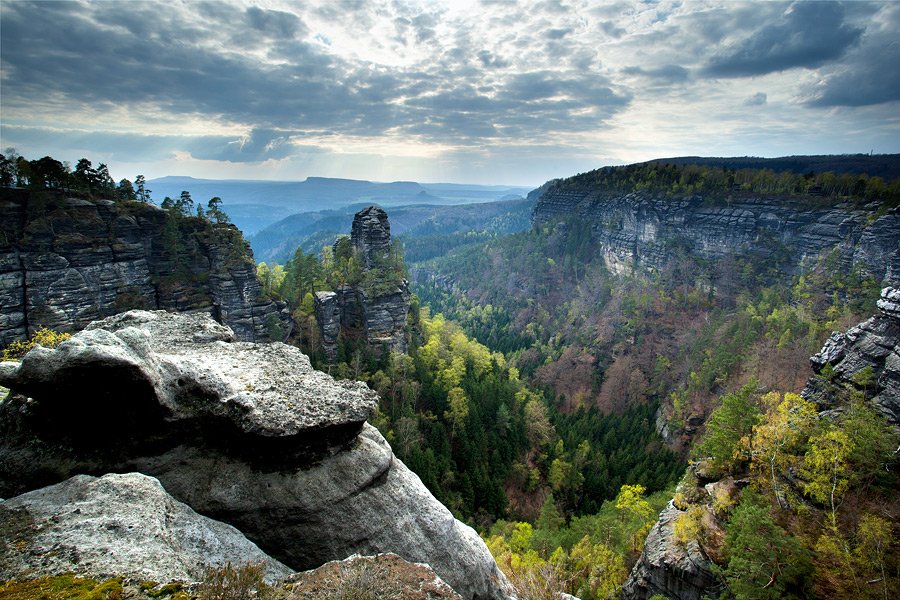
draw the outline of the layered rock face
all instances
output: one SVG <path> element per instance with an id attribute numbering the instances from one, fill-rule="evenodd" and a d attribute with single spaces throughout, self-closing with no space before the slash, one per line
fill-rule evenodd
<path id="1" fill-rule="evenodd" d="M 685 514 L 670 501 L 666 508 L 660 513 L 658 522 L 654 525 L 647 537 L 641 556 L 633 568 L 622 590 L 622 598 L 626 600 L 646 600 L 656 594 L 661 594 L 673 600 L 700 600 L 704 597 L 716 597 L 723 587 L 720 580 L 713 572 L 713 565 L 703 553 L 696 541 L 689 542 L 686 546 L 676 542 L 674 531 L 675 522 L 680 515 Z"/>
<path id="2" fill-rule="evenodd" d="M 856 389 L 865 395 L 877 410 L 883 414 L 889 423 L 900 426 L 900 289 L 888 287 L 883 289 L 877 306 L 880 313 L 842 333 L 834 332 L 820 351 L 809 360 L 816 374 L 810 378 L 802 393 L 805 398 L 815 402 L 820 410 L 834 409 L 842 400 L 841 388 Z"/>
<path id="3" fill-rule="evenodd" d="M 836 248 L 838 261 L 836 268 L 848 270 L 859 265 L 879 281 L 886 281 L 894 285 L 900 283 L 900 209 L 894 209 L 871 221 L 876 216 L 875 207 L 867 210 L 844 206 L 814 208 L 794 200 L 737 194 L 726 206 L 710 206 L 699 196 L 669 199 L 645 192 L 617 193 L 606 190 L 579 189 L 563 189 L 552 186 L 537 200 L 532 219 L 534 224 L 539 225 L 572 216 L 591 224 L 592 235 L 602 245 L 606 267 L 618 274 L 662 269 L 669 257 L 673 245 L 687 246 L 692 253 L 708 259 L 716 259 L 730 254 L 747 253 L 765 258 L 780 253 L 797 268 L 807 265 Z"/>
<path id="4" fill-rule="evenodd" d="M 36 348 L 19 363 L 0 364 L 0 384 L 15 391 L 0 407 L 0 496 L 7 496 L 57 482 L 77 473 L 140 472 L 156 477 L 170 494 L 199 512 L 236 526 L 264 551 L 296 570 L 308 569 L 355 554 L 397 553 L 408 561 L 426 563 L 464 598 L 505 598 L 505 580 L 476 532 L 456 520 L 394 455 L 381 434 L 365 422 L 376 406 L 376 395 L 362 383 L 338 382 L 311 368 L 308 358 L 295 348 L 279 343 L 261 345 L 235 341 L 233 332 L 206 316 L 133 311 L 95 323 L 54 350 Z"/>
<path id="5" fill-rule="evenodd" d="M 292 573 L 290 569 L 266 555 L 234 527 L 199 515 L 190 508 L 170 497 L 156 479 L 137 473 L 106 475 L 100 478 L 79 475 L 58 484 L 26 493 L 0 503 L 0 520 L 6 524 L 0 530 L 0 580 L 18 579 L 70 572 L 101 579 L 120 576 L 161 582 L 201 580 L 207 568 L 249 562 L 265 564 L 267 580 L 271 583 Z"/>
<path id="6" fill-rule="evenodd" d="M 289 334 L 290 319 L 285 306 L 261 297 L 252 253 L 236 228 L 188 217 L 172 223 L 162 209 L 141 203 L 118 204 L 105 200 L 89 200 L 49 191 L 41 193 L 5 188 L 0 193 L 0 346 L 24 338 L 39 326 L 68 332 L 81 329 L 89 322 L 130 308 L 206 311 L 231 327 L 241 340 L 262 341 Z"/>
<path id="7" fill-rule="evenodd" d="M 315 294 L 316 317 L 322 337 L 323 348 L 329 361 L 334 361 L 337 355 L 338 336 L 342 333 L 354 339 L 362 339 L 374 346 L 385 346 L 392 351 L 406 352 L 406 342 L 404 332 L 410 301 L 408 282 L 403 280 L 375 293 L 366 291 L 362 286 L 343 286 L 333 291 L 320 291 Z M 386 259 L 391 249 L 390 226 L 387 214 L 383 209 L 371 206 L 355 214 L 351 229 L 351 244 L 355 255 L 359 257 L 366 270 L 377 272 L 377 265 Z"/>
<path id="8" fill-rule="evenodd" d="M 382 208 L 371 206 L 355 214 L 351 229 L 351 245 L 358 250 L 366 267 L 371 267 L 379 255 L 386 255 L 390 250 L 391 239 L 389 219 L 386 213 Z"/>

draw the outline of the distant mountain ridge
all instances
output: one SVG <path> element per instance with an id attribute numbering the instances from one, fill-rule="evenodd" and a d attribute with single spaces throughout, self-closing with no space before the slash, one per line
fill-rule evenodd
<path id="1" fill-rule="evenodd" d="M 386 183 L 361 180 L 320 177 L 309 177 L 301 181 L 246 180 L 223 180 L 201 179 L 183 176 L 167 176 L 147 181 L 147 185 L 155 202 L 160 203 L 165 196 L 176 198 L 184 191 L 189 191 L 195 201 L 205 202 L 216 195 L 223 200 L 225 210 L 237 226 L 248 236 L 288 216 L 296 213 L 340 209 L 354 204 L 367 203 L 389 207 L 412 204 L 429 204 L 448 205 L 496 201 L 506 196 L 524 196 L 532 188 L 521 186 L 484 186 L 472 184 L 434 183 L 419 183 L 411 181 L 398 181 Z"/>

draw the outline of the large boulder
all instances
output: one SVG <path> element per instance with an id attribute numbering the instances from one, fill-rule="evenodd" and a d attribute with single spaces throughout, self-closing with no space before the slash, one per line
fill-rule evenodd
<path id="1" fill-rule="evenodd" d="M 362 383 L 340 382 L 312 369 L 307 358 L 295 348 L 279 343 L 261 345 L 234 341 L 230 330 L 205 316 L 133 311 L 97 322 L 53 350 L 39 348 L 27 354 L 21 363 L 0 363 L 0 383 L 16 392 L 0 405 L 0 497 L 64 480 L 73 474 L 136 471 L 156 476 L 170 494 L 199 512 L 234 525 L 268 553 L 298 571 L 355 554 L 394 552 L 409 561 L 428 564 L 464 598 L 505 598 L 505 580 L 478 534 L 455 518 L 393 454 L 383 436 L 365 422 L 376 406 L 377 396 Z"/>
<path id="2" fill-rule="evenodd" d="M 201 580 L 208 568 L 227 564 L 264 563 L 266 580 L 271 583 L 293 573 L 290 569 L 265 554 L 234 527 L 202 516 L 169 495 L 155 478 L 137 473 L 107 475 L 100 478 L 79 475 L 58 484 L 32 491 L 0 503 L 0 579 L 23 579 L 69 572 L 96 578 L 123 576 L 139 580 L 192 582 Z"/>

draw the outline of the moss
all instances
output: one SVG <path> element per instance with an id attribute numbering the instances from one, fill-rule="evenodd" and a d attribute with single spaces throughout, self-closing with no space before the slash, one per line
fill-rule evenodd
<path id="1" fill-rule="evenodd" d="M 63 575 L 46 577 L 30 580 L 11 580 L 0 585 L 0 597 L 4 600 L 115 600 L 122 598 L 123 591 L 121 578 L 110 579 L 102 582 L 93 579 L 79 577 L 69 573 Z"/>
<path id="2" fill-rule="evenodd" d="M 183 587 L 183 584 L 176 582 L 172 582 L 161 586 L 159 589 L 146 589 L 145 592 L 150 598 L 164 598 L 169 596 L 173 596 L 182 591 Z"/>

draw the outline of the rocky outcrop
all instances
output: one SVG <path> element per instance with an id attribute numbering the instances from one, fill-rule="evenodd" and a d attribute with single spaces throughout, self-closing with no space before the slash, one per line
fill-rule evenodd
<path id="1" fill-rule="evenodd" d="M 834 332 L 819 352 L 809 359 L 816 375 L 810 378 L 802 393 L 805 398 L 815 402 L 820 410 L 832 410 L 842 404 L 848 388 L 861 392 L 892 425 L 900 425 L 900 290 L 889 287 L 883 289 L 877 306 L 880 313 L 842 333 Z"/>
<path id="2" fill-rule="evenodd" d="M 380 256 L 385 256 L 390 252 L 391 242 L 390 225 L 387 214 L 383 209 L 371 205 L 355 214 L 351 227 L 351 245 L 357 249 L 365 267 L 372 267 Z"/>
<path id="3" fill-rule="evenodd" d="M 21 579 L 72 572 L 84 576 L 102 578 L 124 576 L 140 580 L 193 582 L 202 580 L 207 568 L 228 564 L 263 563 L 266 568 L 266 579 L 271 583 L 292 573 L 290 569 L 266 555 L 234 527 L 199 515 L 190 508 L 170 497 L 156 479 L 137 473 L 106 475 L 100 478 L 79 475 L 58 484 L 29 492 L 0 503 L 0 580 Z"/>
<path id="4" fill-rule="evenodd" d="M 352 339 L 363 339 L 372 346 L 385 347 L 394 352 L 406 352 L 405 327 L 410 304 L 410 292 L 407 280 L 384 281 L 385 278 L 394 278 L 395 274 L 384 268 L 391 250 L 390 226 L 386 212 L 380 208 L 371 206 L 355 214 L 351 229 L 351 245 L 365 272 L 364 279 L 375 280 L 377 285 L 344 285 L 333 291 L 320 291 L 315 294 L 315 312 L 321 335 L 323 348 L 329 361 L 333 362 L 337 358 L 338 338 L 341 333 Z"/>
<path id="5" fill-rule="evenodd" d="M 607 268 L 615 273 L 662 270 L 676 248 L 683 248 L 702 258 L 715 259 L 740 252 L 762 258 L 779 256 L 791 269 L 809 266 L 828 253 L 835 251 L 836 265 L 832 268 L 848 270 L 857 265 L 880 281 L 900 284 L 900 209 L 895 208 L 881 215 L 876 206 L 860 208 L 849 205 L 818 207 L 793 199 L 735 193 L 727 203 L 711 204 L 699 195 L 671 198 L 647 192 L 618 192 L 600 189 L 574 189 L 552 184 L 538 199 L 532 215 L 533 224 L 540 225 L 564 218 L 575 218 L 590 224 L 593 237 L 601 246 Z"/>
<path id="6" fill-rule="evenodd" d="M 362 383 L 337 382 L 310 367 L 309 360 L 295 348 L 279 343 L 264 345 L 233 341 L 233 332 L 205 316 L 133 311 L 93 324 L 54 350 L 36 348 L 19 363 L 0 364 L 0 384 L 15 391 L 0 407 L 0 497 L 58 482 L 76 473 L 140 472 L 156 477 L 173 496 L 203 514 L 233 524 L 270 555 L 299 571 L 356 554 L 396 553 L 408 561 L 426 563 L 465 598 L 504 598 L 505 580 L 476 532 L 459 522 L 394 455 L 378 431 L 364 422 L 376 407 L 376 396 Z"/>
<path id="7" fill-rule="evenodd" d="M 321 598 L 342 597 L 354 591 L 359 597 L 374 598 L 402 598 L 406 600 L 459 600 L 460 598 L 428 565 L 411 563 L 392 553 L 373 556 L 352 556 L 342 561 L 330 562 L 314 570 L 296 574 L 286 580 L 286 587 L 290 592 L 290 597 L 295 600 L 316 600 Z"/>
<path id="8" fill-rule="evenodd" d="M 32 192 L 28 190 L 2 188 L 0 196 L 0 347 L 26 336 L 40 326 L 63 331 L 76 331 L 94 320 L 132 308 L 208 312 L 232 328 L 240 339 L 251 341 L 281 339 L 289 333 L 290 321 L 286 306 L 262 297 L 255 273 L 255 265 L 249 246 L 233 225 L 211 223 L 191 216 L 175 220 L 154 205 L 85 199 L 54 191 Z"/>
<path id="9" fill-rule="evenodd" d="M 713 563 L 704 555 L 696 541 L 690 541 L 685 545 L 677 542 L 674 533 L 675 522 L 684 512 L 680 510 L 670 501 L 649 533 L 642 552 L 623 587 L 621 598 L 625 600 L 646 600 L 658 593 L 672 600 L 699 600 L 704 597 L 717 597 L 723 586 L 720 580 L 713 571 Z"/>

